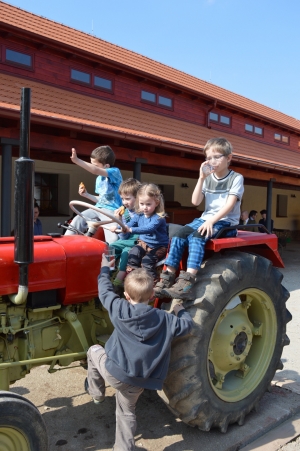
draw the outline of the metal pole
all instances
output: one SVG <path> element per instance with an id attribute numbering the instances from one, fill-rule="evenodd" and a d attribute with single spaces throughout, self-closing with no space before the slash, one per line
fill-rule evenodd
<path id="1" fill-rule="evenodd" d="M 277 180 L 276 179 L 272 178 L 268 181 L 267 190 L 267 205 L 266 209 L 267 211 L 266 218 L 267 220 L 266 227 L 270 233 L 272 231 L 271 228 L 272 207 L 272 196 L 273 182 Z"/>
<path id="2" fill-rule="evenodd" d="M 141 181 L 141 165 L 143 164 L 147 164 L 147 159 L 140 158 L 136 158 L 134 163 L 133 178 L 134 178 L 139 181 Z"/>
<path id="3" fill-rule="evenodd" d="M 2 154 L 1 187 L 1 236 L 10 236 L 11 232 L 11 194 L 12 172 L 12 144 L 2 144 Z"/>

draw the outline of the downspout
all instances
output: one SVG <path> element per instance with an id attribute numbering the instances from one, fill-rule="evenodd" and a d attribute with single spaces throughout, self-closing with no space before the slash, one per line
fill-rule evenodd
<path id="1" fill-rule="evenodd" d="M 28 294 L 28 265 L 33 262 L 33 213 L 34 185 L 34 161 L 29 158 L 30 150 L 30 102 L 31 92 L 30 88 L 22 88 L 21 95 L 20 128 L 20 157 L 15 163 L 15 218 L 14 229 L 15 237 L 14 260 L 19 266 L 19 282 L 18 293 L 9 295 L 10 301 L 17 305 L 22 304 L 26 301 Z"/>
<path id="2" fill-rule="evenodd" d="M 212 104 L 208 109 L 207 112 L 206 124 L 207 128 L 211 128 L 210 123 L 209 117 L 209 113 L 215 108 L 216 108 L 217 104 L 217 100 L 214 100 L 213 106 Z"/>

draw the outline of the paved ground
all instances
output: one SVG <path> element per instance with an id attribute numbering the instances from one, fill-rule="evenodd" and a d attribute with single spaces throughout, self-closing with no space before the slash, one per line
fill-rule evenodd
<path id="1" fill-rule="evenodd" d="M 196 451 L 201 450 L 210 451 L 236 451 L 240 449 L 244 451 L 275 451 L 279 449 L 286 451 L 300 450 L 300 444 L 297 440 L 285 446 L 285 444 L 300 434 L 300 398 L 300 359 L 297 358 L 299 353 L 300 305 L 299 301 L 300 289 L 299 267 L 300 261 L 300 243 L 290 243 L 284 253 L 286 268 L 282 271 L 284 275 L 284 284 L 291 293 L 287 306 L 295 318 L 287 326 L 292 345 L 285 347 L 283 356 L 285 369 L 277 373 L 271 392 L 265 394 L 260 404 L 259 411 L 248 415 L 244 426 L 231 425 L 226 435 L 214 430 L 207 433 L 188 427 L 170 413 L 156 393 L 148 391 L 140 398 L 137 409 L 138 425 L 136 440 L 137 449 L 148 451 Z M 33 370 L 29 376 L 12 386 L 12 390 L 27 397 L 40 409 L 48 428 L 50 440 L 50 451 L 110 451 L 114 440 L 115 416 L 114 390 L 108 387 L 107 398 L 103 404 L 97 406 L 92 403 L 89 396 L 83 391 L 83 383 L 86 373 L 84 369 L 75 365 L 70 369 L 62 370 L 50 375 L 47 371 L 47 366 L 39 367 Z"/>

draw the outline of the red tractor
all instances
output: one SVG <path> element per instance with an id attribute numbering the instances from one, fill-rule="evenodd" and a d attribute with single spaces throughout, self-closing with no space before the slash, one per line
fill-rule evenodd
<path id="1" fill-rule="evenodd" d="M 189 335 L 174 340 L 168 375 L 160 395 L 173 413 L 186 423 L 205 431 L 215 427 L 225 433 L 229 424 L 237 422 L 242 425 L 247 414 L 254 409 L 269 386 L 277 369 L 282 369 L 281 357 L 283 346 L 290 344 L 286 334 L 286 323 L 292 319 L 285 304 L 290 295 L 281 283 L 282 275 L 275 267 L 284 267 L 277 249 L 277 237 L 271 234 L 240 231 L 235 239 L 218 237 L 208 242 L 200 279 L 196 284 L 189 299 L 183 303 L 196 324 Z M 21 146 L 20 158 L 16 163 L 15 220 L 15 237 L 0 238 L 0 451 L 47 451 L 47 433 L 42 417 L 36 407 L 26 399 L 9 391 L 9 386 L 30 372 L 31 368 L 49 362 L 49 371 L 53 370 L 54 365 L 67 366 L 75 361 L 85 359 L 87 348 L 96 343 L 105 344 L 113 330 L 108 314 L 98 297 L 97 282 L 102 256 L 108 247 L 103 241 L 91 236 L 65 236 L 58 234 L 33 238 L 33 163 Z M 26 110 L 26 88 L 23 88 L 21 111 Z M 29 140 L 24 129 L 29 127 L 21 121 L 21 130 L 29 147 Z M 163 301 L 156 299 L 153 307 L 160 308 Z M 167 309 L 169 300 L 164 299 L 163 307 Z"/>

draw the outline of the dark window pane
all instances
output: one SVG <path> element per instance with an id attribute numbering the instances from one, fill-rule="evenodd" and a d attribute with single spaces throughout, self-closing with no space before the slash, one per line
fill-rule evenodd
<path id="1" fill-rule="evenodd" d="M 74 80 L 89 84 L 90 84 L 90 81 L 91 77 L 89 73 L 82 72 L 77 70 L 71 69 L 71 78 Z"/>
<path id="2" fill-rule="evenodd" d="M 8 61 L 24 65 L 30 67 L 32 66 L 32 57 L 29 55 L 25 54 L 15 51 L 7 49 L 6 50 L 6 61 Z"/>
<path id="3" fill-rule="evenodd" d="M 289 138 L 286 136 L 282 135 L 282 142 L 287 143 L 289 142 Z"/>
<path id="4" fill-rule="evenodd" d="M 254 133 L 261 135 L 263 134 L 263 129 L 260 127 L 254 127 Z"/>
<path id="5" fill-rule="evenodd" d="M 230 118 L 226 116 L 221 115 L 220 118 L 220 122 L 227 125 L 230 125 Z"/>
<path id="6" fill-rule="evenodd" d="M 58 207 L 58 174 L 40 173 L 35 173 L 34 197 L 37 201 L 40 207 L 41 214 L 56 214 Z"/>
<path id="7" fill-rule="evenodd" d="M 209 116 L 210 120 L 218 122 L 219 118 L 218 114 L 211 112 L 210 111 Z"/>
<path id="8" fill-rule="evenodd" d="M 253 132 L 253 126 L 249 124 L 245 124 L 245 131 L 252 132 Z"/>
<path id="9" fill-rule="evenodd" d="M 277 140 L 279 140 L 280 142 L 281 138 L 281 135 L 276 133 L 274 135 L 274 139 Z"/>
<path id="10" fill-rule="evenodd" d="M 145 100 L 149 102 L 156 103 L 156 95 L 152 93 L 146 91 L 142 91 L 141 94 L 142 101 L 143 100 Z"/>
<path id="11" fill-rule="evenodd" d="M 94 85 L 97 87 L 104 88 L 102 89 L 112 90 L 112 82 L 111 80 L 96 76 L 94 78 Z"/>
<path id="12" fill-rule="evenodd" d="M 159 95 L 158 100 L 159 105 L 161 105 L 172 108 L 172 99 L 166 97 L 160 96 Z"/>

